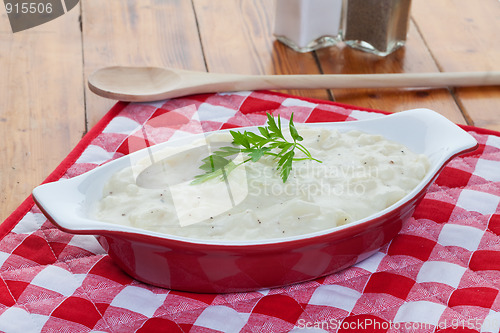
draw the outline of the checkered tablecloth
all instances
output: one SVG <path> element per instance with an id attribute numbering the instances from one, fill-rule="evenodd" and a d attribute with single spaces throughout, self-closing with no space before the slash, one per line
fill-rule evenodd
<path id="1" fill-rule="evenodd" d="M 498 332 L 500 327 L 500 133 L 466 127 L 480 144 L 479 150 L 452 160 L 431 187 L 412 218 L 405 223 L 399 235 L 379 252 L 351 268 L 310 282 L 268 290 L 227 294 L 197 294 L 157 288 L 134 280 L 121 271 L 106 254 L 93 236 L 73 235 L 60 231 L 48 222 L 29 197 L 0 227 L 0 332 L 276 332 L 301 331 L 306 328 L 314 332 Z M 200 95 L 147 104 L 118 103 L 84 138 L 47 180 L 51 181 L 76 176 L 110 160 L 149 145 L 199 132 L 265 123 L 266 110 L 287 118 L 294 111 L 295 122 L 340 121 L 384 117 L 381 113 L 323 101 L 317 101 L 267 92 L 236 93 Z"/>

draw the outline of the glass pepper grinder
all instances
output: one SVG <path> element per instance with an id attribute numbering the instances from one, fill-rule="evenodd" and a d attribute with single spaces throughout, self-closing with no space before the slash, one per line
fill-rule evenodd
<path id="1" fill-rule="evenodd" d="M 276 39 L 298 52 L 307 52 L 337 44 L 340 40 L 340 31 L 342 8 L 342 0 L 277 0 L 274 33 Z"/>
<path id="2" fill-rule="evenodd" d="M 410 14 L 411 0 L 344 0 L 343 5 L 343 40 L 350 47 L 381 56 L 386 56 L 405 44 L 410 18 Z"/>

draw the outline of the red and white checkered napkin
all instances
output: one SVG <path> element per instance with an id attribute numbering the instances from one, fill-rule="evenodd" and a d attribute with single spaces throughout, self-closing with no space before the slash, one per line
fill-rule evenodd
<path id="1" fill-rule="evenodd" d="M 275 289 L 233 294 L 195 294 L 158 288 L 135 281 L 118 269 L 92 236 L 72 235 L 58 230 L 45 218 L 29 198 L 1 227 L 0 256 L 0 331 L 11 332 L 151 332 L 284 332 L 312 328 L 314 332 L 373 332 L 452 332 L 498 332 L 500 325 L 500 134 L 472 128 L 468 128 L 481 144 L 479 150 L 453 160 L 449 163 L 397 237 L 379 252 L 353 267 L 332 275 L 309 282 Z M 383 117 L 381 113 L 358 110 L 348 106 L 264 92 L 191 96 L 153 104 L 117 104 L 83 140 L 50 177 L 49 181 L 72 177 L 144 146 L 199 132 L 265 123 L 267 110 L 287 117 L 294 112 L 296 122 L 337 121 Z"/>

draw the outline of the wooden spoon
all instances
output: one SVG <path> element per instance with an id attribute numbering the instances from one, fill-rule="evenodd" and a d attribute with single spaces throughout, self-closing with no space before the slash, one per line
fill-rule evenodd
<path id="1" fill-rule="evenodd" d="M 207 93 L 248 90 L 294 89 L 367 88 L 410 87 L 446 87 L 500 85 L 500 72 L 426 73 L 382 74 L 344 74 L 322 75 L 249 75 L 212 73 L 154 67 L 128 67 L 116 66 L 99 69 L 89 77 L 88 82 L 90 90 L 103 97 L 124 101 L 145 102 L 202 93 Z"/>

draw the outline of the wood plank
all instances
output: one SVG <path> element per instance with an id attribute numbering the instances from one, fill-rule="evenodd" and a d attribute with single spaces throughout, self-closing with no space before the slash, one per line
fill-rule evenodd
<path id="1" fill-rule="evenodd" d="M 85 79 L 91 73 L 101 67 L 116 65 L 143 66 L 160 66 L 205 71 L 205 66 L 192 5 L 190 1 L 182 0 L 159 1 L 149 0 L 137 1 L 133 0 L 113 1 L 87 0 L 82 2 L 83 12 L 83 31 L 85 70 Z M 95 95 L 86 88 L 86 101 L 89 126 L 93 126 L 115 102 Z"/>
<path id="2" fill-rule="evenodd" d="M 320 74 L 319 70 L 313 53 L 298 53 L 276 41 L 273 36 L 275 8 L 275 1 L 263 0 L 193 0 L 200 29 L 202 42 L 208 69 L 211 72 L 249 74 Z M 329 99 L 329 94 L 324 90 L 291 90 L 283 92 L 296 95 L 322 99 Z"/>
<path id="3" fill-rule="evenodd" d="M 324 73 L 334 74 L 387 73 L 439 72 L 439 70 L 414 24 L 410 24 L 407 42 L 404 47 L 385 57 L 380 57 L 347 47 L 334 47 L 317 51 L 319 61 Z M 334 89 L 333 94 L 336 101 L 354 105 L 393 112 L 416 108 L 430 108 L 442 114 L 452 121 L 462 124 L 466 122 L 448 89 L 436 89 L 430 90 L 414 89 Z"/>
<path id="4" fill-rule="evenodd" d="M 0 10 L 0 71 L 2 78 L 0 85 L 0 156 L 0 223 L 31 193 L 32 189 L 45 179 L 79 141 L 84 131 L 84 104 L 82 84 L 82 59 L 81 38 L 79 26 L 79 7 L 58 18 L 35 28 L 12 34 L 6 13 Z"/>
<path id="5" fill-rule="evenodd" d="M 437 0 L 433 1 L 415 1 L 413 8 L 413 14 L 421 32 L 425 37 L 425 41 L 442 71 L 450 72 L 455 71 L 500 71 L 500 2 L 496 0 L 484 0 L 480 2 L 463 0 Z M 457 99 L 463 110 L 476 126 L 500 130 L 500 114 L 499 110 L 500 100 L 500 87 L 463 88 L 456 89 L 455 94 Z"/>

